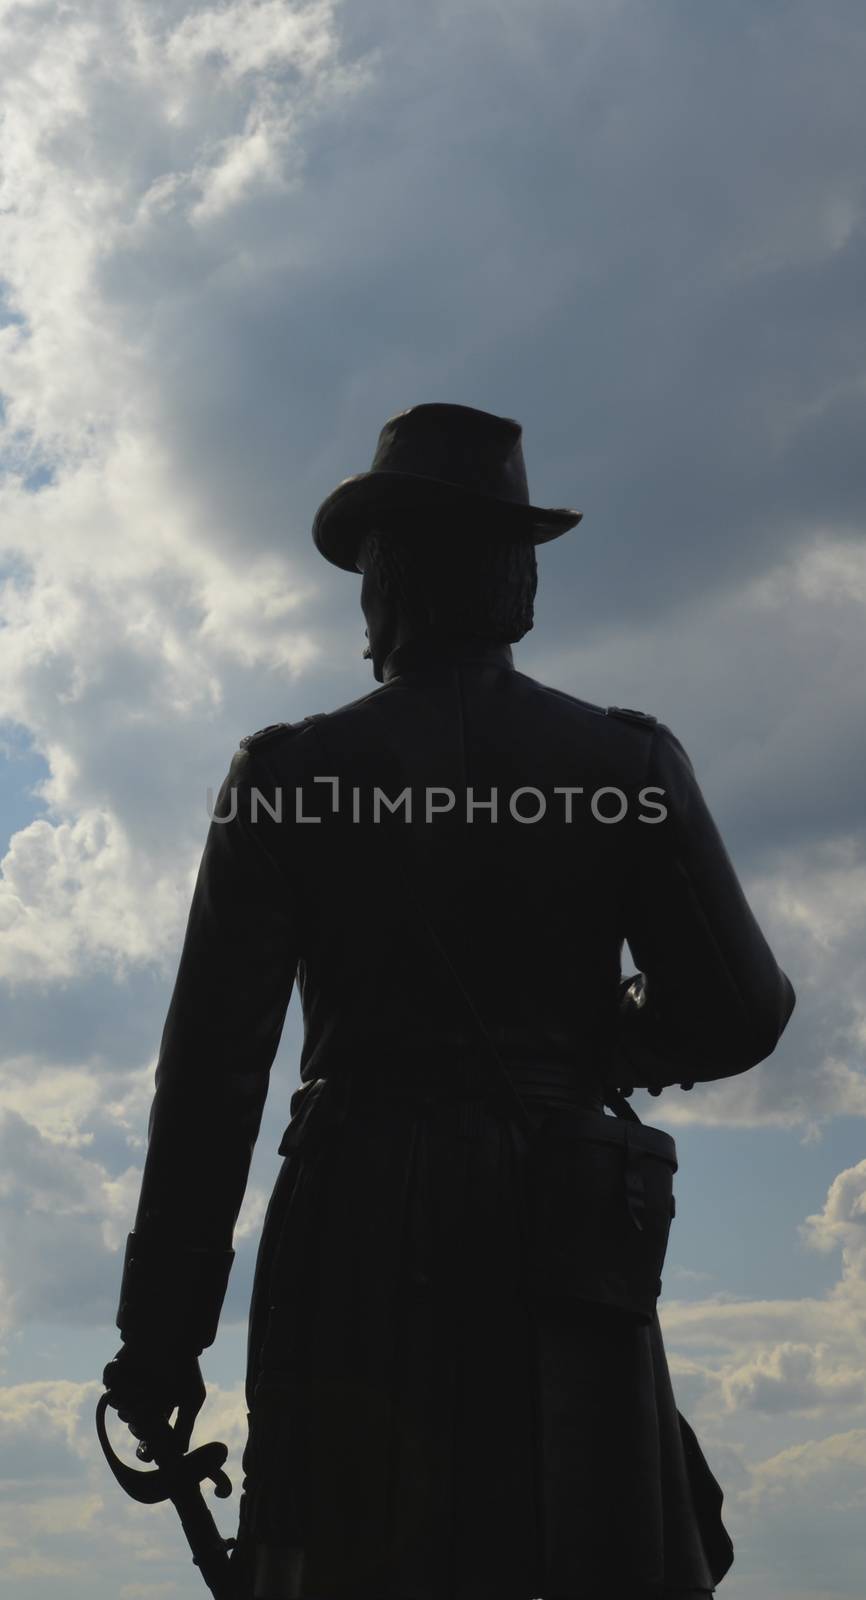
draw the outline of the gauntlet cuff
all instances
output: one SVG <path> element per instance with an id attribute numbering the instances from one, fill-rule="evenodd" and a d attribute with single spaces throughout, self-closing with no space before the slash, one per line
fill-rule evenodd
<path id="1" fill-rule="evenodd" d="M 235 1251 L 183 1249 L 155 1236 L 149 1238 L 134 1231 L 128 1234 L 116 1323 L 124 1340 L 146 1341 L 199 1353 L 214 1342 Z"/>

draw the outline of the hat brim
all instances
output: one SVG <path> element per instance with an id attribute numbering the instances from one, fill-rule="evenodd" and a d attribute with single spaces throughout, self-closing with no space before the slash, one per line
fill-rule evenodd
<path id="1" fill-rule="evenodd" d="M 313 522 L 313 538 L 316 548 L 328 561 L 346 571 L 357 572 L 356 556 L 362 534 L 374 525 L 375 510 L 405 510 L 408 514 L 430 508 L 454 509 L 462 508 L 501 517 L 503 530 L 519 530 L 529 534 L 535 544 L 546 543 L 578 525 L 583 513 L 569 508 L 544 508 L 514 503 L 438 479 L 381 470 L 356 475 L 340 483 L 320 505 Z"/>

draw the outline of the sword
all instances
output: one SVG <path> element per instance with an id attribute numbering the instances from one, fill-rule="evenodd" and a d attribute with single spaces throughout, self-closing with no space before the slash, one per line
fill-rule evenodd
<path id="1" fill-rule="evenodd" d="M 156 1504 L 170 1498 L 178 1512 L 195 1563 L 216 1600 L 241 1600 L 228 1552 L 236 1543 L 235 1538 L 223 1539 L 204 1500 L 200 1485 L 205 1478 L 213 1480 L 215 1496 L 225 1499 L 232 1493 L 232 1484 L 222 1467 L 228 1455 L 228 1446 L 216 1440 L 185 1454 L 181 1451 L 168 1420 L 156 1418 L 135 1452 L 140 1460 L 156 1460 L 156 1471 L 143 1472 L 127 1465 L 114 1452 L 108 1437 L 105 1421 L 108 1398 L 107 1392 L 97 1401 L 96 1430 L 103 1453 L 114 1476 L 126 1493 L 141 1504 Z"/>

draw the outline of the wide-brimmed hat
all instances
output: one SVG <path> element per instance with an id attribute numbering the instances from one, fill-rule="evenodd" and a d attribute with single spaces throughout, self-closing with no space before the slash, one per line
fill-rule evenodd
<path id="1" fill-rule="evenodd" d="M 501 525 L 503 533 L 522 531 L 537 544 L 550 541 L 577 525 L 583 514 L 570 508 L 541 508 L 530 503 L 522 446 L 522 427 L 516 420 L 461 405 L 427 402 L 393 415 L 382 427 L 371 469 L 343 480 L 321 503 L 313 522 L 313 541 L 324 558 L 347 571 L 357 571 L 356 556 L 362 533 L 375 526 L 377 512 L 407 511 L 407 531 L 411 533 L 411 514 L 433 511 L 473 513 L 486 525 Z"/>

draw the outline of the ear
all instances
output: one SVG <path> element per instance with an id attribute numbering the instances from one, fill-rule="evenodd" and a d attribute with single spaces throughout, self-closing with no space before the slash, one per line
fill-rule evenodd
<path id="1" fill-rule="evenodd" d="M 361 535 L 357 548 L 356 563 L 364 577 L 367 588 L 384 597 L 389 595 L 391 587 L 390 581 L 387 575 L 382 569 L 381 563 L 369 560 L 368 539 L 375 536 L 375 530 L 367 529 Z"/>

